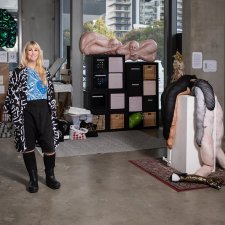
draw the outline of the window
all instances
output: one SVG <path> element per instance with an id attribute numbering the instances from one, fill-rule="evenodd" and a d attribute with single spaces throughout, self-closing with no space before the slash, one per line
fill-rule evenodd
<path id="1" fill-rule="evenodd" d="M 148 38 L 154 39 L 158 43 L 158 47 L 157 60 L 160 65 L 159 68 L 159 72 L 160 86 L 159 90 L 161 95 L 164 88 L 164 70 L 163 68 L 164 60 L 164 1 L 162 0 L 148 1 L 140 0 L 138 6 L 131 0 L 123 1 L 118 5 L 110 4 L 113 2 L 109 0 L 101 1 L 94 1 L 97 8 L 100 8 L 103 4 L 104 6 L 101 11 L 97 14 L 95 10 L 91 8 L 91 3 L 94 0 L 87 0 L 83 2 L 83 18 L 90 18 L 88 23 L 93 25 L 98 18 L 103 17 L 106 27 L 111 31 L 113 31 L 118 39 L 125 43 L 126 42 L 132 40 L 142 41 Z M 126 10 L 126 13 L 120 13 L 115 10 L 122 10 Z M 108 16 L 109 15 L 116 15 L 116 17 Z M 119 26 L 123 23 L 126 26 Z M 131 18 L 126 20 L 122 18 Z M 85 24 L 88 21 L 84 20 Z"/>
<path id="2" fill-rule="evenodd" d="M 63 57 L 67 57 L 67 54 L 68 46 L 70 46 L 70 0 L 61 0 L 60 4 L 61 8 L 60 27 L 61 32 L 60 39 L 61 46 L 60 47 L 60 56 Z"/>

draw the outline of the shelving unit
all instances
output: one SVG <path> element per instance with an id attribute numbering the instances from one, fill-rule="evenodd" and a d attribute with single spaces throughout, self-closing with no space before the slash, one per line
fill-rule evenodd
<path id="1" fill-rule="evenodd" d="M 84 91 L 84 107 L 92 111 L 93 117 L 93 122 L 97 124 L 97 129 L 102 131 L 113 130 L 117 130 L 126 129 L 125 125 L 126 101 L 125 78 L 124 69 L 124 56 L 118 55 L 95 55 L 91 56 L 86 56 L 86 88 Z"/>
<path id="2" fill-rule="evenodd" d="M 127 113 L 129 118 L 133 113 L 141 113 L 143 118 L 140 124 L 134 127 L 134 129 L 141 128 L 158 127 L 159 121 L 158 108 L 158 64 L 154 62 L 148 63 L 150 62 L 140 62 L 125 62 L 125 71 L 127 82 L 127 88 L 128 92 L 127 99 L 129 105 Z"/>
<path id="3" fill-rule="evenodd" d="M 125 57 L 122 55 L 91 55 L 86 57 L 86 87 L 84 91 L 84 107 L 90 110 L 93 115 L 93 123 L 97 123 L 97 130 L 104 131 L 125 130 L 129 129 L 129 116 L 133 113 L 141 113 L 142 119 L 141 123 L 133 129 L 137 129 L 151 127 L 158 127 L 158 63 L 138 62 L 125 62 Z"/>

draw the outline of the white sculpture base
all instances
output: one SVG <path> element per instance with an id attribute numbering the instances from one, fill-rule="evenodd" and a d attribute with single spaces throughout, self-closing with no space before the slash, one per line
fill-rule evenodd
<path id="1" fill-rule="evenodd" d="M 182 95 L 178 97 L 177 119 L 176 126 L 176 131 L 173 148 L 171 149 L 167 149 L 167 159 L 168 165 L 177 170 L 184 173 L 192 174 L 198 170 L 201 166 L 198 147 L 195 142 L 195 138 L 194 135 L 195 131 L 194 124 L 194 107 L 195 97 Z"/>

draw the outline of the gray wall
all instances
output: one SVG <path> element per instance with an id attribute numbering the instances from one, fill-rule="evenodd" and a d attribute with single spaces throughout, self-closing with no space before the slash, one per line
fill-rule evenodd
<path id="1" fill-rule="evenodd" d="M 224 67 L 225 57 L 224 50 L 225 52 L 225 0 L 183 0 L 183 54 L 185 66 L 185 70 L 186 74 L 195 74 L 199 78 L 207 80 L 213 87 L 215 92 L 218 97 L 220 103 L 224 110 L 224 77 L 225 71 Z M 217 67 L 217 72 L 203 72 L 203 69 L 192 69 L 192 52 L 202 52 L 203 56 L 203 60 L 216 60 L 218 68 Z"/>

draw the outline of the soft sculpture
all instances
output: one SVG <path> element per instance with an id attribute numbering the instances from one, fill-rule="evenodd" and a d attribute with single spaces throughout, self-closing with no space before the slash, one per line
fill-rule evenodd
<path id="1" fill-rule="evenodd" d="M 156 60 L 157 52 L 157 44 L 154 40 L 150 39 L 138 43 L 137 41 L 131 41 L 126 44 L 121 46 L 116 50 L 117 54 L 120 54 L 125 55 L 125 60 L 131 60 L 135 61 L 140 60 L 140 59 L 145 61 L 152 62 Z"/>
<path id="2" fill-rule="evenodd" d="M 165 89 L 163 93 L 161 98 L 162 108 L 163 130 L 163 134 L 167 142 L 168 147 L 172 148 L 173 144 L 173 140 L 175 135 L 176 122 L 177 114 L 176 116 L 177 101 L 177 97 L 179 94 L 183 94 L 182 91 L 190 89 L 195 97 L 195 112 L 194 116 L 195 120 L 195 138 L 196 142 L 199 147 L 199 154 L 202 164 L 202 166 L 195 172 L 193 177 L 186 177 L 183 181 L 197 181 L 202 182 L 202 178 L 206 182 L 202 177 L 206 177 L 212 173 L 215 168 L 215 162 L 217 161 L 222 168 L 225 169 L 225 156 L 224 152 L 221 147 L 222 145 L 222 140 L 224 133 L 223 115 L 223 111 L 221 106 L 217 98 L 214 93 L 212 86 L 206 81 L 202 79 L 197 79 L 197 77 L 193 75 L 184 75 L 174 82 L 168 85 Z"/>
<path id="3" fill-rule="evenodd" d="M 198 146 L 201 147 L 201 142 L 203 137 L 204 131 L 204 120 L 206 111 L 206 107 L 205 102 L 204 95 L 200 88 L 199 87 L 195 87 L 194 89 L 194 93 L 196 97 L 195 106 L 195 139 Z"/>
<path id="4" fill-rule="evenodd" d="M 16 42 L 17 28 L 17 24 L 12 15 L 5 9 L 0 9 L 0 47 L 2 47 L 13 48 Z"/>
<path id="5" fill-rule="evenodd" d="M 172 182 L 183 182 L 194 183 L 198 183 L 208 185 L 213 188 L 220 190 L 223 184 L 223 180 L 219 178 L 215 178 L 211 177 L 206 178 L 201 176 L 196 175 L 192 175 L 184 173 L 180 174 L 176 173 L 173 173 L 170 178 Z"/>
<path id="6" fill-rule="evenodd" d="M 157 45 L 155 41 L 151 39 L 145 40 L 141 42 L 140 43 L 134 40 L 130 41 L 127 43 L 123 45 L 120 41 L 115 38 L 110 39 L 103 35 L 96 32 L 86 32 L 81 35 L 79 44 L 80 50 L 81 53 L 86 55 L 105 54 L 110 54 L 114 55 L 116 54 L 125 55 L 125 60 L 130 60 L 134 61 L 141 60 L 152 62 L 156 59 Z"/>
<path id="7" fill-rule="evenodd" d="M 81 53 L 86 54 L 84 55 L 99 54 L 116 54 L 116 51 L 118 47 L 122 45 L 122 43 L 115 38 L 112 38 L 110 39 L 103 35 L 96 32 L 86 32 L 81 35 L 79 45 Z"/>
<path id="8" fill-rule="evenodd" d="M 215 98 L 213 89 L 211 85 L 206 81 L 202 79 L 197 79 L 195 83 L 192 91 L 196 98 L 195 105 L 195 118 L 196 130 L 195 132 L 196 142 L 200 148 L 201 144 L 201 140 L 203 136 L 204 124 L 204 120 L 206 111 L 206 107 L 209 111 L 214 110 L 215 106 Z"/>
<path id="9" fill-rule="evenodd" d="M 216 106 L 211 110 L 212 108 L 208 109 L 207 103 L 205 108 L 202 112 L 196 110 L 196 113 L 202 114 L 203 120 L 201 117 L 201 126 L 198 125 L 199 121 L 196 121 L 196 142 L 199 146 L 199 152 L 202 163 L 202 167 L 198 170 L 197 170 L 195 174 L 201 176 L 206 177 L 211 174 L 215 167 L 216 160 L 220 166 L 225 170 L 225 156 L 224 152 L 221 147 L 222 145 L 222 141 L 224 133 L 223 112 L 222 108 L 216 96 L 215 95 L 214 101 Z M 196 98 L 196 102 L 200 102 L 198 101 L 200 91 L 199 90 L 196 92 L 196 86 L 195 88 Z M 205 95 L 202 93 L 200 98 Z M 195 118 L 198 119 L 197 115 Z M 202 99 L 201 102 L 202 105 Z"/>
<path id="10" fill-rule="evenodd" d="M 179 51 L 176 51 L 176 54 L 172 57 L 174 57 L 173 66 L 173 74 L 171 78 L 171 82 L 173 82 L 177 80 L 182 76 L 184 75 L 184 65 L 183 58 Z"/>
<path id="11" fill-rule="evenodd" d="M 137 113 L 132 113 L 129 117 L 129 128 L 131 128 L 131 129 L 137 126 L 142 122 L 143 118 L 142 114 L 139 112 L 135 112 Z"/>

